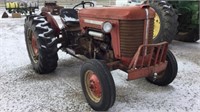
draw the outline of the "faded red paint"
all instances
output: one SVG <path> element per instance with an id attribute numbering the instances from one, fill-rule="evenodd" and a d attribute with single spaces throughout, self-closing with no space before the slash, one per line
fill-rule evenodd
<path id="1" fill-rule="evenodd" d="M 147 77 L 153 74 L 154 73 L 159 73 L 165 70 L 167 66 L 167 62 L 163 62 L 165 63 L 161 63 L 153 66 L 145 67 L 138 69 L 134 69 L 128 70 L 128 79 L 126 80 L 132 80 L 144 77 Z"/>
<path id="2" fill-rule="evenodd" d="M 104 19 L 119 20 L 134 20 L 132 19 L 137 20 L 141 19 L 143 20 L 146 16 L 146 14 L 144 10 L 145 7 L 149 7 L 145 5 L 141 5 L 139 6 L 133 6 L 117 7 L 118 6 L 114 7 L 99 7 L 83 9 L 79 11 L 79 18 L 83 17 L 92 18 Z M 154 16 L 154 11 L 151 7 L 150 10 L 150 16 L 148 17 L 153 18 Z"/>
<path id="3" fill-rule="evenodd" d="M 166 42 L 161 42 L 163 43 L 153 44 L 141 45 L 138 49 L 138 50 L 132 59 L 129 65 L 129 69 L 132 68 L 136 68 L 139 64 L 140 66 L 141 60 L 142 57 L 143 59 L 145 55 L 146 56 L 145 59 L 149 59 L 147 61 L 147 63 L 149 67 L 152 61 L 153 58 L 154 60 L 152 64 L 154 64 L 152 65 L 158 64 L 162 62 L 165 62 L 166 55 L 168 47 L 168 43 Z M 146 55 L 142 54 L 142 52 L 145 48 L 146 49 L 150 51 L 149 55 Z M 153 54 L 155 54 L 157 55 L 153 57 Z M 141 61 L 144 62 L 144 59 Z M 162 50 L 160 49 L 162 46 Z M 162 52 L 161 54 L 159 53 Z M 146 63 L 146 60 L 145 61 Z"/>
<path id="4" fill-rule="evenodd" d="M 91 73 L 89 79 L 89 87 L 91 91 L 93 94 L 94 95 L 96 95 L 94 96 L 100 98 L 102 93 L 100 82 L 97 76 L 95 75 L 97 74 Z"/>
<path id="5" fill-rule="evenodd" d="M 53 28 L 55 36 L 57 36 L 58 37 L 60 33 L 60 29 L 56 21 L 53 17 L 52 15 L 51 15 L 47 12 L 42 12 L 41 15 L 46 17 L 46 20 L 50 23 L 52 28 Z"/>
<path id="6" fill-rule="evenodd" d="M 150 21 L 151 19 L 151 24 L 152 26 L 152 21 L 155 15 L 154 10 L 147 5 L 139 5 L 141 6 L 120 7 L 111 7 L 95 8 L 83 9 L 78 12 L 79 19 L 82 32 L 84 32 L 89 28 L 91 28 L 98 29 L 101 33 L 102 29 L 102 25 L 100 24 L 87 23 L 85 20 L 89 20 L 102 22 L 102 23 L 107 21 L 111 23 L 113 26 L 113 28 L 110 33 L 111 34 L 112 44 L 113 49 L 115 58 L 120 60 L 121 61 L 112 62 L 107 64 L 108 66 L 122 69 L 128 72 L 128 80 L 137 79 L 137 78 L 146 77 L 154 73 L 158 73 L 166 69 L 167 63 L 166 58 L 166 54 L 168 47 L 167 41 L 159 44 L 154 44 L 148 43 L 149 41 L 146 37 L 146 33 L 148 33 L 147 36 L 149 39 L 149 28 L 146 32 L 147 19 Z M 120 37 L 120 29 L 119 31 L 120 26 L 119 22 L 122 21 L 136 21 L 140 20 L 144 21 L 144 26 L 142 26 L 144 31 L 142 36 L 140 37 L 143 38 L 142 45 L 138 46 L 139 47 L 137 51 L 133 57 L 129 57 L 123 56 L 121 55 L 120 46 L 121 48 Z M 148 19 L 146 16 L 145 8 L 147 8 L 149 12 L 149 14 Z M 148 23 L 150 26 L 150 22 Z"/>
<path id="7" fill-rule="evenodd" d="M 113 27 L 110 33 L 111 35 L 111 42 L 114 54 L 115 59 L 119 59 L 117 61 L 106 64 L 110 67 L 122 69 L 128 73 L 128 80 L 131 80 L 143 77 L 147 77 L 154 73 L 158 73 L 164 71 L 167 66 L 166 55 L 168 47 L 168 43 L 166 42 L 161 43 L 157 44 L 151 44 L 148 38 L 152 38 L 149 31 L 153 29 L 153 19 L 155 15 L 154 10 L 147 5 L 142 5 L 138 6 L 114 7 L 96 7 L 78 10 L 78 14 L 79 20 L 82 33 L 86 33 L 90 28 L 97 31 L 102 32 L 102 23 L 106 22 L 110 22 Z M 138 39 L 138 40 L 133 42 L 139 42 L 139 43 L 134 50 L 133 54 L 129 54 L 129 53 L 132 49 L 126 51 L 122 52 L 121 49 L 123 50 L 131 46 L 128 45 L 133 45 L 129 42 L 127 45 L 126 41 L 127 38 L 125 34 L 124 38 L 122 35 L 126 33 L 126 29 L 133 26 L 125 27 L 132 21 L 134 21 L 133 24 L 137 25 L 133 27 L 140 26 L 143 32 L 139 31 L 138 29 L 134 30 L 136 34 L 142 33 L 138 38 L 130 37 L 131 31 L 127 32 L 130 38 L 127 39 Z M 88 78 L 89 82 L 89 88 L 92 93 L 96 97 L 101 97 L 101 92 L 102 92 L 100 84 L 97 75 L 92 72 Z M 42 15 L 46 17 L 47 20 L 51 25 L 55 32 L 57 36 L 60 34 L 60 30 L 54 18 L 49 14 L 45 12 L 42 12 Z M 151 29 L 149 28 L 146 32 L 147 20 L 152 21 L 147 24 L 151 25 Z M 149 13 L 148 19 L 147 17 L 145 9 L 147 9 Z M 122 26 L 124 25 L 125 31 L 120 29 L 120 25 Z M 125 26 L 123 23 L 125 20 Z M 144 21 L 144 23 L 140 21 Z M 126 53 L 128 51 L 128 55 Z M 141 41 L 141 46 L 140 44 Z"/>
<path id="8" fill-rule="evenodd" d="M 131 58 L 123 57 L 121 56 L 120 47 L 119 24 L 119 20 L 128 20 L 126 21 L 133 20 L 145 20 L 146 18 L 146 13 L 144 9 L 144 8 L 149 6 L 145 5 L 140 5 L 142 6 L 117 7 L 110 7 L 90 8 L 79 10 L 78 14 L 80 23 L 80 25 L 82 32 L 86 32 L 84 31 L 88 28 L 93 28 L 101 30 L 102 26 L 100 25 L 92 24 L 84 22 L 85 19 L 90 20 L 100 21 L 104 22 L 108 21 L 108 22 L 112 23 L 113 27 L 112 31 L 111 29 L 112 45 L 114 53 L 116 59 L 121 59 L 124 64 L 128 65 Z M 150 19 L 154 18 L 155 14 L 153 9 L 152 8 L 148 8 L 149 12 L 149 19 Z"/>
<path id="9" fill-rule="evenodd" d="M 113 62 L 107 64 L 108 67 L 112 67 L 115 69 L 120 69 L 125 71 L 128 73 L 128 77 L 127 80 L 132 80 L 144 77 L 147 77 L 153 74 L 154 73 L 159 73 L 165 70 L 167 66 L 166 56 L 168 48 L 168 44 L 167 42 L 163 42 L 158 44 L 153 44 L 141 45 L 138 49 L 138 50 L 133 57 L 131 61 L 130 58 L 123 58 L 124 62 L 123 64 L 121 61 L 117 61 Z M 146 49 L 150 52 L 146 55 L 143 55 L 143 49 Z M 129 65 L 125 65 L 128 63 L 129 63 Z M 157 49 L 161 48 L 160 49 L 160 50 Z M 157 55 L 158 54 L 160 55 Z"/>
<path id="10" fill-rule="evenodd" d="M 146 77 L 154 73 L 159 73 L 165 70 L 167 66 L 166 57 L 168 47 L 168 43 L 167 42 L 163 42 L 158 44 L 153 44 L 141 45 L 138 49 L 138 50 L 132 59 L 129 65 L 128 70 L 128 80 L 131 80 L 143 77 Z M 151 52 L 147 54 L 149 55 L 144 55 L 143 52 L 145 49 L 150 51 Z M 153 55 L 154 54 L 156 55 Z"/>
<path id="11" fill-rule="evenodd" d="M 32 34 L 31 43 L 32 48 L 35 56 L 38 56 L 39 54 L 38 50 L 36 36 L 35 38 L 34 34 Z"/>

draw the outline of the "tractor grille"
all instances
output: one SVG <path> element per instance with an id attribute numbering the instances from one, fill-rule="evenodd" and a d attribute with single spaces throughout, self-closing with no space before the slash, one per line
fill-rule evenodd
<path id="1" fill-rule="evenodd" d="M 141 44 L 143 44 L 144 25 L 144 20 L 138 20 L 136 21 L 119 21 L 120 25 L 120 32 L 119 30 L 120 36 L 120 44 L 121 56 L 126 57 L 133 57 L 133 56 L 136 52 L 138 48 Z M 153 22 L 154 22 L 152 18 L 150 21 L 149 36 L 149 38 L 148 43 L 152 43 L 153 31 Z"/>

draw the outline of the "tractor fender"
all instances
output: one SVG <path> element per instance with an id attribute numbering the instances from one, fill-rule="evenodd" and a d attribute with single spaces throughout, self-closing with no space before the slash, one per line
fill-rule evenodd
<path id="1" fill-rule="evenodd" d="M 58 37 L 60 33 L 61 30 L 58 25 L 55 19 L 54 19 L 52 15 L 51 15 L 47 12 L 43 12 L 40 14 L 46 18 L 46 19 L 50 24 L 54 31 L 55 36 L 57 36 Z"/>

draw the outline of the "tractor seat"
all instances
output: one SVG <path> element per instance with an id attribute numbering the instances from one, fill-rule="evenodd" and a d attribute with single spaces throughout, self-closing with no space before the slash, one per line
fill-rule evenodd
<path id="1" fill-rule="evenodd" d="M 60 12 L 60 16 L 62 20 L 62 21 L 66 26 L 71 27 L 75 27 L 80 25 L 79 22 L 77 11 L 73 9 L 67 9 L 63 8 L 63 10 L 62 8 Z"/>

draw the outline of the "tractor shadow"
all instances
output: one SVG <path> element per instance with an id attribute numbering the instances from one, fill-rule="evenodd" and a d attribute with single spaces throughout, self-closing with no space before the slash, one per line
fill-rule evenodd
<path id="1" fill-rule="evenodd" d="M 68 78 L 73 79 L 73 78 L 78 79 L 79 77 L 81 65 L 85 62 L 83 62 L 75 58 L 71 57 L 72 58 L 65 59 L 61 59 L 58 61 L 58 65 L 55 71 L 52 72 L 47 74 L 39 74 L 34 71 L 31 64 L 24 67 L 18 68 L 21 71 L 24 78 L 24 79 L 29 80 L 36 80 L 40 81 L 47 80 L 59 79 L 64 78 L 64 79 Z"/>
<path id="2" fill-rule="evenodd" d="M 130 104 L 134 104 L 136 109 L 138 105 L 142 103 L 155 103 L 155 98 L 161 97 L 161 98 L 165 96 L 168 97 L 169 95 L 167 94 L 173 94 L 173 91 L 175 91 L 175 89 L 173 86 L 173 84 L 166 86 L 163 87 L 152 84 L 145 80 L 145 78 L 137 79 L 136 80 L 126 81 L 127 77 L 127 73 L 124 72 L 120 70 L 114 70 L 116 71 L 112 71 L 112 75 L 114 79 L 116 88 L 116 105 L 118 105 L 118 103 Z M 156 102 L 158 103 L 158 104 L 162 102 L 162 100 Z"/>

